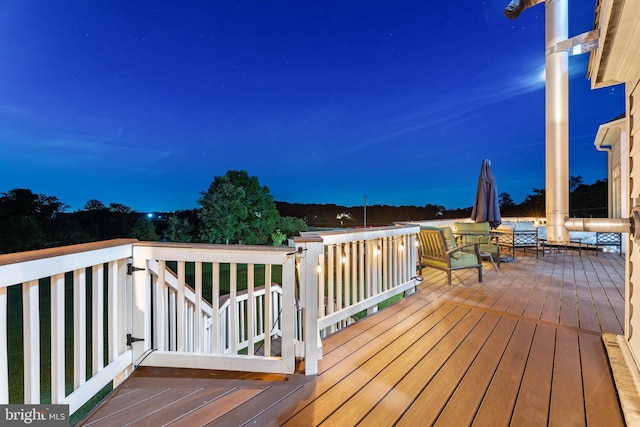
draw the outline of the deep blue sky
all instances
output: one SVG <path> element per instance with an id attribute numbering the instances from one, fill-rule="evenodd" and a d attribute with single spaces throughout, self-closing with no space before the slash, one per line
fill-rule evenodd
<path id="1" fill-rule="evenodd" d="M 296 203 L 332 203 L 349 206 L 379 204 L 420 206 L 431 203 L 451 208 L 472 206 L 482 158 L 491 158 L 499 192 L 508 192 L 517 204 L 534 188 L 544 188 L 544 3 L 529 9 L 513 22 L 502 15 L 508 0 L 464 1 L 292 1 L 131 1 L 3 0 L 0 4 L 0 193 L 19 187 L 57 197 L 76 211 L 89 199 L 121 203 L 140 211 L 168 211 L 193 208 L 214 177 L 232 170 L 245 170 L 269 188 L 275 200 Z M 624 112 L 623 87 L 592 91 L 586 76 L 588 55 L 570 57 L 570 175 L 582 175 L 586 184 L 606 177 L 607 157 L 592 146 L 599 125 Z M 593 29 L 594 0 L 570 0 L 570 37 Z"/>

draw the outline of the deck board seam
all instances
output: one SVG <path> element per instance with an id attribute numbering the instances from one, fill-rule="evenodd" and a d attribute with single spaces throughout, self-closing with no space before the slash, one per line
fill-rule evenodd
<path id="1" fill-rule="evenodd" d="M 456 382 L 456 385 L 442 403 L 435 418 L 436 422 L 438 420 L 452 398 L 456 390 L 459 385 L 467 375 L 470 370 L 489 341 L 491 336 L 495 331 L 500 321 L 500 316 L 497 316 L 493 321 L 493 325 L 487 333 L 481 343 L 478 343 L 478 348 L 474 355 L 468 362 L 465 371 L 461 372 Z M 446 363 L 453 357 L 455 353 L 464 343 L 471 334 L 482 321 L 492 322 L 486 316 L 492 313 L 484 313 L 468 332 L 466 336 L 462 339 L 456 348 L 452 350 L 449 356 L 441 365 L 429 380 L 424 385 L 418 394 L 418 396 L 423 395 L 433 380 L 440 371 L 445 368 Z M 415 404 L 416 404 L 417 398 L 399 414 L 396 422 L 400 421 L 410 410 Z"/>
<path id="2" fill-rule="evenodd" d="M 345 379 L 356 372 L 364 366 L 375 361 L 381 354 L 400 340 L 404 339 L 411 333 L 413 328 L 404 331 L 387 343 L 377 352 L 362 360 L 347 373 L 345 371 Z M 425 329 L 420 335 L 415 337 L 414 341 L 420 340 L 433 333 L 433 331 L 443 327 L 443 322 L 450 316 L 461 316 L 455 322 L 452 328 L 460 323 L 466 316 L 463 308 L 457 307 L 458 310 L 464 311 L 460 314 L 456 314 L 456 307 L 449 307 L 449 311 L 442 313 L 442 317 L 438 319 L 430 326 Z M 298 408 L 295 414 L 292 414 L 283 424 L 291 423 L 295 417 L 299 417 L 299 413 L 307 410 L 310 405 L 313 405 L 316 400 L 320 399 L 328 393 L 334 393 L 336 388 L 341 386 L 339 382 L 330 386 L 314 397 L 314 399 L 308 402 L 302 407 Z M 431 316 L 436 315 L 435 310 L 437 308 L 447 309 L 444 304 L 438 304 L 433 311 L 423 318 L 421 322 L 426 321 Z M 319 422 L 322 423 L 347 402 L 346 400 L 342 404 L 334 408 L 332 412 L 326 415 L 324 419 Z M 385 366 L 387 366 L 411 348 L 412 345 L 408 345 L 400 354 Z M 446 333 L 436 341 L 433 346 L 428 350 L 427 354 L 431 351 L 436 344 L 446 337 Z M 373 378 L 362 384 L 361 388 L 365 387 Z M 334 367 L 332 366 L 327 372 Z"/>
<path id="3" fill-rule="evenodd" d="M 568 330 L 578 332 L 599 336 L 603 335 L 601 331 L 595 331 L 581 328 L 570 325 L 561 324 L 545 320 L 532 318 L 489 308 L 474 306 L 452 301 L 443 301 L 444 305 L 449 304 L 471 309 L 495 314 L 520 320 L 533 322 L 540 325 L 544 325 Z"/>
<path id="4" fill-rule="evenodd" d="M 438 346 L 449 337 L 451 332 L 465 322 L 469 322 L 468 317 L 470 311 L 466 311 L 454 324 L 449 325 L 449 330 L 433 343 L 433 345 L 418 359 L 414 361 L 410 368 L 395 380 L 394 387 L 379 398 L 378 403 L 382 402 L 392 391 L 396 387 L 406 379 L 426 359 L 433 356 L 439 350 Z M 477 325 L 484 316 L 482 313 L 474 322 L 466 333 L 457 343 L 449 355 L 442 360 L 436 369 L 426 381 L 421 391 L 416 394 L 419 395 L 427 386 L 444 366 L 456 349 L 460 347 L 466 338 Z M 360 389 L 350 397 L 350 399 L 354 397 L 380 376 L 383 372 L 391 367 L 394 363 L 408 352 L 415 351 L 412 346 L 407 348 L 394 359 L 389 362 L 375 377 L 364 383 Z M 326 423 L 337 411 L 345 405 L 349 401 L 345 401 L 321 422 Z M 361 417 L 356 424 L 362 423 L 375 408 L 375 404 L 365 413 Z M 431 329 L 424 333 L 419 339 L 423 338 L 433 330 Z"/>

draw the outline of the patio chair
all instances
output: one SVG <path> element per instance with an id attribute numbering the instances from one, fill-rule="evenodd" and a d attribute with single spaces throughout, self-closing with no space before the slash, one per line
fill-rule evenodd
<path id="1" fill-rule="evenodd" d="M 596 240 L 594 244 L 595 248 L 596 256 L 598 255 L 599 248 L 603 248 L 607 246 L 617 247 L 617 251 L 621 257 L 623 255 L 622 250 L 622 237 L 621 233 L 613 232 L 596 232 Z"/>
<path id="2" fill-rule="evenodd" d="M 503 233 L 503 234 L 499 236 L 498 241 L 501 247 L 506 249 L 510 253 L 512 258 L 515 258 L 515 249 L 521 249 L 525 254 L 527 249 L 533 249 L 536 253 L 536 257 L 538 257 L 538 248 L 539 244 L 538 239 L 538 231 L 532 222 L 516 222 L 514 223 L 504 223 L 496 230 Z"/>
<path id="3" fill-rule="evenodd" d="M 479 242 L 458 246 L 449 227 L 440 228 L 434 227 L 422 226 L 418 235 L 419 243 L 419 268 L 430 267 L 445 271 L 447 272 L 448 284 L 452 285 L 452 271 L 461 269 L 472 268 L 478 269 L 478 280 L 482 283 L 482 264 L 480 252 L 480 246 Z M 472 248 L 473 252 L 466 252 Z"/>
<path id="4" fill-rule="evenodd" d="M 482 257 L 488 258 L 498 272 L 500 265 L 500 246 L 498 240 L 500 233 L 492 233 L 488 222 L 455 222 L 453 228 L 453 233 L 458 239 L 458 244 L 463 245 L 478 242 L 480 245 L 479 249 Z"/>

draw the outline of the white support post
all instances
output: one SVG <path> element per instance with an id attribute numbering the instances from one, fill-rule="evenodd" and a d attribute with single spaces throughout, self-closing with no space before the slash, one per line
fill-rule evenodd
<path id="1" fill-rule="evenodd" d="M 186 316 L 185 297 L 186 275 L 185 261 L 179 261 L 177 265 L 178 273 L 177 271 L 178 277 L 177 308 L 177 324 L 176 328 L 177 332 L 177 351 L 181 352 L 185 351 L 186 345 Z"/>
<path id="2" fill-rule="evenodd" d="M 108 355 L 108 363 L 113 362 L 119 353 L 118 336 L 118 325 L 119 319 L 118 300 L 119 296 L 118 281 L 118 265 L 117 261 L 111 261 L 108 265 L 107 294 L 108 325 L 107 329 Z"/>
<path id="3" fill-rule="evenodd" d="M 202 262 L 195 262 L 195 295 L 194 320 L 194 348 L 195 352 L 202 352 L 203 325 L 202 304 L 202 287 L 203 283 L 202 276 Z"/>
<path id="4" fill-rule="evenodd" d="M 112 358 L 110 355 L 110 362 L 114 361 L 127 351 L 126 340 L 126 333 L 131 330 L 131 318 L 133 310 L 132 289 L 132 277 L 127 274 L 127 259 L 120 259 L 111 266 L 111 273 L 115 281 L 112 288 L 114 293 L 112 300 L 115 304 L 115 308 L 110 312 L 115 316 L 111 323 L 114 331 L 110 341 L 114 352 Z M 115 377 L 113 381 L 114 388 L 123 382 L 133 371 L 133 358 L 129 367 Z"/>
<path id="5" fill-rule="evenodd" d="M 247 354 L 252 357 L 255 353 L 255 342 L 254 338 L 255 336 L 257 315 L 256 314 L 256 304 L 254 292 L 255 282 L 255 264 L 249 264 L 247 274 L 247 330 L 248 350 Z M 265 276 L 265 286 L 268 278 Z M 265 341 L 266 339 L 266 332 L 265 334 Z"/>
<path id="6" fill-rule="evenodd" d="M 51 277 L 51 378 L 51 399 L 54 404 L 65 398 L 65 274 L 59 274 Z"/>
<path id="7" fill-rule="evenodd" d="M 305 375 L 316 375 L 318 371 L 318 361 L 322 356 L 321 342 L 319 337 L 318 322 L 318 306 L 319 284 L 318 259 L 323 259 L 324 253 L 323 239 L 319 236 L 310 235 L 294 238 L 295 248 L 299 254 L 300 276 L 299 274 L 300 286 L 299 292 L 300 300 L 300 304 L 303 310 L 304 347 L 305 355 Z"/>
<path id="8" fill-rule="evenodd" d="M 24 404 L 40 404 L 40 344 L 39 321 L 39 291 L 38 280 L 23 283 L 22 294 L 23 292 L 23 320 L 24 350 Z"/>
<path id="9" fill-rule="evenodd" d="M 272 270 L 271 265 L 265 265 L 265 304 L 264 347 L 264 352 L 265 356 L 271 356 L 272 351 L 271 329 L 273 321 L 277 315 L 274 311 L 273 300 L 273 296 L 271 292 L 272 274 Z"/>
<path id="10" fill-rule="evenodd" d="M 236 355 L 238 354 L 238 336 L 239 334 L 238 327 L 235 320 L 238 318 L 237 301 L 237 263 L 230 263 L 230 276 L 229 311 L 230 315 L 229 317 L 230 321 L 229 326 L 230 331 L 229 337 L 231 350 L 231 354 Z"/>
<path id="11" fill-rule="evenodd" d="M 8 404 L 9 400 L 9 391 L 8 383 L 9 385 L 8 366 L 8 339 L 7 322 L 0 322 L 0 404 Z M 0 289 L 0 319 L 7 319 L 7 287 L 2 286 Z"/>
<path id="12" fill-rule="evenodd" d="M 86 382 L 86 302 L 86 270 L 84 268 L 73 271 L 73 275 L 74 327 L 74 389 L 78 388 Z"/>
<path id="13" fill-rule="evenodd" d="M 156 284 L 154 308 L 154 330 L 155 348 L 159 350 L 168 350 L 165 343 L 166 333 L 166 324 L 167 320 L 166 315 L 166 299 L 168 294 L 166 290 L 166 262 L 163 260 L 158 260 L 158 276 L 156 280 Z"/>
<path id="14" fill-rule="evenodd" d="M 93 266 L 92 283 L 92 371 L 93 375 L 97 374 L 104 366 L 104 275 L 104 266 L 102 264 Z"/>
<path id="15" fill-rule="evenodd" d="M 149 317 L 151 310 L 150 283 L 150 275 L 147 261 L 148 257 L 144 248 L 134 245 L 133 250 L 132 270 L 131 275 L 132 292 L 131 294 L 132 308 L 130 329 L 127 330 L 133 338 L 142 340 L 131 343 L 133 364 L 139 363 L 144 353 L 151 348 L 151 323 Z"/>
<path id="16" fill-rule="evenodd" d="M 569 168 L 568 95 L 568 58 L 569 54 L 566 50 L 553 53 L 547 53 L 546 58 L 546 199 L 547 239 L 551 242 L 568 242 L 569 238 L 568 230 L 564 227 L 564 222 L 568 215 Z M 554 47 L 568 38 L 568 0 L 550 0 L 545 2 L 545 43 L 547 52 L 552 52 Z"/>
<path id="17" fill-rule="evenodd" d="M 211 279 L 212 285 L 211 306 L 212 304 L 212 317 L 211 338 L 212 348 L 211 350 L 213 354 L 219 354 L 223 352 L 223 349 L 220 345 L 220 334 L 221 330 L 220 325 L 220 313 L 219 309 L 220 293 L 220 264 L 215 261 L 212 265 Z"/>

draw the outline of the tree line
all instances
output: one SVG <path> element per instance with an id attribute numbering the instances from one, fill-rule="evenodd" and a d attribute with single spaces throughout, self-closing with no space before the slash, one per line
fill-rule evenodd
<path id="1" fill-rule="evenodd" d="M 228 171 L 225 175 L 216 177 L 197 202 L 199 208 L 160 213 L 152 217 L 119 203 L 106 204 L 96 199 L 88 200 L 82 208 L 74 212 L 66 212 L 70 207 L 55 196 L 36 194 L 28 189 L 17 188 L 0 194 L 0 254 L 34 249 L 126 237 L 147 241 L 195 242 L 231 244 L 283 245 L 287 238 L 314 227 L 345 227 L 380 226 L 406 221 L 437 219 L 451 219 L 469 217 L 473 207 L 450 209 L 432 203 L 421 206 L 399 206 L 377 205 L 348 207 L 331 204 L 299 204 L 274 201 L 268 187 L 260 185 L 257 177 L 249 176 L 246 171 Z M 582 182 L 581 176 L 570 179 L 570 216 L 585 217 L 605 217 L 607 213 L 607 181 L 602 179 L 588 186 Z M 499 194 L 502 216 L 544 216 L 545 190 L 534 188 L 521 204 L 516 204 L 507 192 Z"/>
<path id="2" fill-rule="evenodd" d="M 438 219 L 452 219 L 467 218 L 471 216 L 472 206 L 462 208 L 448 209 L 443 206 L 432 204 L 427 204 L 423 206 L 400 206 L 378 205 L 346 207 L 333 204 L 298 204 L 282 202 L 275 203 L 281 214 L 304 219 L 309 227 L 351 227 L 372 226 L 382 226 L 392 224 L 396 222 Z M 570 217 L 607 217 L 607 180 L 599 180 L 592 184 L 584 184 L 581 175 L 570 177 L 569 187 L 570 191 Z M 505 192 L 499 194 L 499 201 L 502 217 L 545 217 L 545 189 L 533 188 L 531 194 L 527 195 L 521 203 L 517 204 L 509 194 Z"/>

